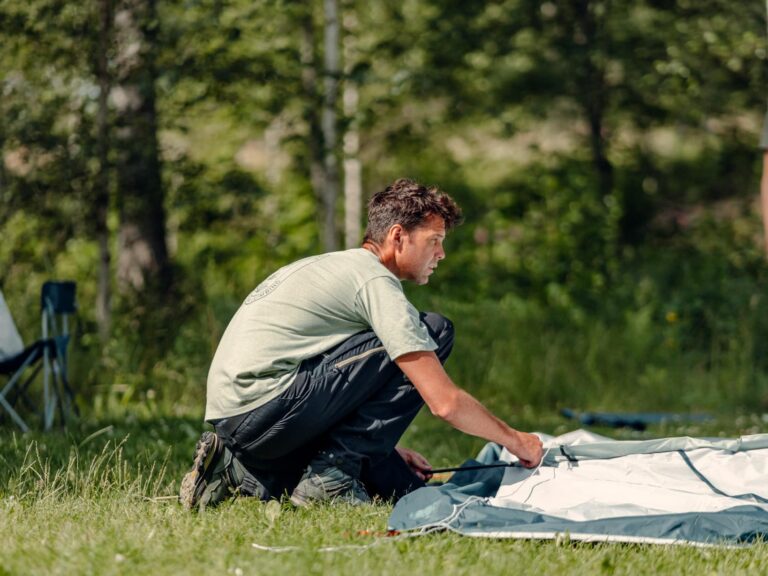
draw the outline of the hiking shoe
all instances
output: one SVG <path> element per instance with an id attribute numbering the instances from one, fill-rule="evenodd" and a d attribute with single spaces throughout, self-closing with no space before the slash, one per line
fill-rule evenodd
<path id="1" fill-rule="evenodd" d="M 233 480 L 229 471 L 233 457 L 215 433 L 206 430 L 201 436 L 196 446 L 193 465 L 189 472 L 182 479 L 179 496 L 179 500 L 184 508 L 191 510 L 197 507 L 202 510 L 207 506 L 214 506 L 228 499 L 236 490 Z"/>
<path id="2" fill-rule="evenodd" d="M 291 503 L 299 507 L 307 505 L 311 502 L 341 502 L 353 505 L 360 505 L 372 502 L 361 482 L 344 471 L 325 457 L 319 456 L 310 463 L 292 494 L 290 498 Z M 327 456 L 333 458 L 332 454 Z"/>

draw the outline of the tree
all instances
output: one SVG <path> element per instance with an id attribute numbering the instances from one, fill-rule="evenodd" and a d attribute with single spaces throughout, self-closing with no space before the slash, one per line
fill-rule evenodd
<path id="1" fill-rule="evenodd" d="M 306 144 L 308 151 L 309 177 L 311 185 L 317 201 L 320 206 L 318 222 L 321 228 L 327 223 L 324 195 L 326 189 L 325 142 L 321 121 L 322 96 L 318 80 L 318 74 L 313 3 L 306 4 L 303 12 L 300 16 L 300 47 L 302 68 L 301 77 L 303 92 L 303 117 L 306 127 Z M 322 238 L 326 238 L 326 233 L 321 233 Z"/>
<path id="2" fill-rule="evenodd" d="M 115 13 L 115 30 L 117 46 L 113 95 L 115 107 L 115 138 L 118 205 L 120 220 L 117 277 L 121 286 L 140 292 L 152 292 L 156 297 L 165 294 L 171 278 L 171 270 L 166 241 L 166 220 L 158 138 L 157 134 L 158 126 L 155 85 L 157 74 L 155 63 L 157 47 L 157 20 L 154 0 L 120 0 Z"/>
<path id="3" fill-rule="evenodd" d="M 345 6 L 343 44 L 345 69 L 342 100 L 345 119 L 345 126 L 343 139 L 344 209 L 344 230 L 345 248 L 349 249 L 359 246 L 361 240 L 362 200 L 362 167 L 359 155 L 360 151 L 359 90 L 355 70 L 357 62 L 357 36 L 360 32 L 354 6 Z"/>
<path id="4" fill-rule="evenodd" d="M 110 124 L 108 98 L 111 90 L 111 77 L 109 69 L 108 57 L 111 51 L 112 20 L 113 16 L 112 0 L 99 0 L 99 28 L 98 51 L 96 59 L 96 76 L 99 88 L 97 123 L 98 172 L 94 184 L 93 218 L 99 253 L 97 298 L 96 303 L 96 315 L 102 344 L 106 343 L 110 335 L 112 306 L 111 297 L 111 268 L 110 237 L 108 226 L 108 217 L 110 206 L 110 177 L 109 162 L 110 140 Z"/>
<path id="5" fill-rule="evenodd" d="M 323 136 L 324 156 L 324 185 L 322 189 L 322 199 L 324 218 L 324 223 L 322 232 L 324 249 L 328 251 L 336 250 L 338 244 L 336 222 L 336 202 L 339 190 L 338 147 L 338 99 L 340 79 L 340 24 L 338 0 L 324 0 L 324 53 L 323 82 L 324 92 L 321 122 Z"/>
<path id="6" fill-rule="evenodd" d="M 92 81 L 88 59 L 95 36 L 91 34 L 94 14 L 91 5 L 81 8 L 59 0 L 35 0 L 28 2 L 6 2 L 0 6 L 0 76 L 2 80 L 0 155 L 4 177 L 0 222 L 4 227 L 3 240 L 5 265 L 0 265 L 6 279 L 18 281 L 37 295 L 37 276 L 50 277 L 57 260 L 71 238 L 90 234 L 90 220 L 81 216 L 86 214 L 91 201 L 92 168 L 89 159 L 94 146 L 92 106 Z M 36 253 L 38 258 L 29 258 L 30 253 Z"/>
<path id="7" fill-rule="evenodd" d="M 310 179 L 319 207 L 319 219 L 321 240 L 324 251 L 333 251 L 338 247 L 336 217 L 336 206 L 340 179 L 338 167 L 338 121 L 337 114 L 340 77 L 340 26 L 338 4 L 337 0 L 323 0 L 323 48 L 322 67 L 318 63 L 315 30 L 313 2 L 306 3 L 301 19 L 301 42 L 302 82 L 304 97 L 304 117 L 307 127 L 307 146 L 309 151 Z M 322 77 L 322 83 L 318 83 L 318 76 Z"/>

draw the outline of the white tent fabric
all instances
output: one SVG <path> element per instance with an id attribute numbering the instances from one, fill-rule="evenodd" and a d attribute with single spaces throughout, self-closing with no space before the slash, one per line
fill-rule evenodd
<path id="1" fill-rule="evenodd" d="M 488 500 L 490 505 L 543 513 L 560 518 L 579 521 L 621 517 L 698 512 L 716 512 L 746 504 L 755 505 L 768 512 L 768 447 L 756 450 L 736 451 L 743 443 L 739 441 L 680 438 L 641 442 L 618 442 L 579 430 L 576 434 L 546 440 L 545 448 L 557 454 L 560 446 L 583 447 L 588 449 L 567 451 L 572 459 L 577 451 L 578 457 L 574 463 L 564 457 L 551 462 L 535 471 L 517 467 L 507 469 L 496 496 Z M 602 453 L 600 458 L 585 459 L 584 454 Z M 502 453 L 501 460 L 512 461 L 511 455 Z"/>
<path id="2" fill-rule="evenodd" d="M 514 465 L 516 459 L 496 444 L 488 444 L 474 463 L 495 465 L 506 460 L 510 467 L 460 470 L 443 486 L 428 486 L 407 495 L 397 503 L 389 520 L 390 530 L 427 532 L 436 529 L 448 529 L 465 535 L 508 538 L 554 539 L 567 536 L 570 540 L 705 545 L 741 545 L 768 539 L 768 433 L 734 438 L 667 438 L 639 441 L 617 441 L 580 430 L 558 437 L 543 436 L 546 452 L 541 465 L 533 471 Z"/>

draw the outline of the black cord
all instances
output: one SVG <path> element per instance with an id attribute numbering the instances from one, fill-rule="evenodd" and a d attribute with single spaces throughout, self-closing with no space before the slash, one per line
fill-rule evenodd
<path id="1" fill-rule="evenodd" d="M 472 465 L 456 467 L 438 468 L 434 468 L 430 470 L 423 470 L 422 472 L 426 474 L 430 474 L 450 472 L 464 471 L 486 469 L 491 468 L 512 467 L 518 464 L 516 463 L 507 463 L 485 464 Z"/>

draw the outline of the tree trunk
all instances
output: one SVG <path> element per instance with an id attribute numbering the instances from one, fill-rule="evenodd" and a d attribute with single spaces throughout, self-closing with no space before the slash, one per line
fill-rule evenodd
<path id="1" fill-rule="evenodd" d="M 761 202 L 764 236 L 765 255 L 768 259 L 768 147 L 763 152 L 762 174 L 761 181 Z M 768 113 L 766 113 L 763 129 L 763 138 L 766 138 L 765 134 L 768 133 Z M 768 0 L 766 0 L 766 31 L 768 34 Z M 768 146 L 768 141 L 762 144 Z"/>
<path id="2" fill-rule="evenodd" d="M 308 3 L 302 17 L 301 26 L 301 41 L 302 83 L 305 101 L 304 110 L 304 117 L 307 127 L 307 144 L 309 155 L 309 173 L 311 186 L 318 204 L 322 206 L 325 172 L 323 161 L 323 135 L 320 120 L 321 99 L 319 94 L 315 42 L 315 31 L 312 13 L 312 3 Z M 321 216 L 318 220 L 318 229 L 323 230 L 323 220 Z M 322 210 L 318 210 L 318 214 L 322 214 Z"/>
<path id="3" fill-rule="evenodd" d="M 336 231 L 336 202 L 339 186 L 339 174 L 337 156 L 337 113 L 340 67 L 340 45 L 338 0 L 324 0 L 324 94 L 321 126 L 323 134 L 325 178 L 322 197 L 324 222 L 322 236 L 325 251 L 336 250 L 338 246 Z"/>
<path id="4" fill-rule="evenodd" d="M 170 281 L 170 266 L 166 241 L 166 223 L 157 131 L 155 83 L 156 76 L 155 61 L 157 22 L 154 0 L 121 0 L 116 11 L 115 26 L 117 47 L 115 88 L 112 95 L 116 112 L 115 137 L 119 222 L 117 279 L 121 289 L 129 288 L 144 295 L 149 290 L 158 296 L 164 293 Z"/>
<path id="5" fill-rule="evenodd" d="M 613 190 L 613 166 L 607 155 L 607 143 L 604 134 L 604 126 L 603 122 L 604 114 L 604 105 L 602 101 L 601 87 L 597 86 L 594 91 L 593 98 L 590 102 L 586 104 L 586 111 L 590 127 L 590 138 L 593 162 L 598 178 L 598 183 L 600 194 L 604 198 L 612 194 Z"/>
<path id="6" fill-rule="evenodd" d="M 357 82 L 352 73 L 356 61 L 355 44 L 357 29 L 357 23 L 354 11 L 350 8 L 344 16 L 344 37 L 343 44 L 344 48 L 345 74 L 343 96 L 344 113 L 346 120 L 346 127 L 343 139 L 343 148 L 344 194 L 345 248 L 349 249 L 359 246 L 361 239 L 362 196 L 362 169 L 359 157 L 360 142 L 359 131 L 359 124 L 357 118 L 359 106 L 359 94 Z"/>
<path id="7" fill-rule="evenodd" d="M 764 241 L 766 257 L 768 257 L 768 149 L 766 149 L 763 154 L 761 185 L 761 203 L 764 234 Z"/>
<path id="8" fill-rule="evenodd" d="M 111 83 L 108 66 L 108 55 L 112 25 L 112 0 L 99 0 L 99 44 L 97 62 L 97 77 L 100 91 L 98 101 L 97 124 L 97 141 L 99 169 L 95 184 L 94 205 L 94 215 L 95 231 L 99 249 L 98 286 L 96 309 L 96 315 L 100 338 L 103 345 L 109 339 L 111 320 L 111 290 L 110 286 L 111 272 L 111 258 L 109 248 L 109 232 L 107 222 L 109 207 L 109 133 L 108 100 Z"/>
<path id="9" fill-rule="evenodd" d="M 349 249 L 359 246 L 361 239 L 362 198 L 362 168 L 359 156 L 359 131 L 353 120 L 344 135 L 344 188 L 345 210 L 345 247 Z M 355 118 L 358 108 L 358 90 L 356 85 L 351 83 L 345 86 L 344 97 L 345 115 L 349 118 Z"/>
<path id="10" fill-rule="evenodd" d="M 595 8 L 590 0 L 582 0 L 575 4 L 577 19 L 576 23 L 584 37 L 585 48 L 584 53 L 584 77 L 582 97 L 582 105 L 590 127 L 590 142 L 593 164 L 597 173 L 599 190 L 601 197 L 605 198 L 611 195 L 613 191 L 613 166 L 608 157 L 607 152 L 608 144 L 604 133 L 605 129 L 604 122 L 607 104 L 607 90 L 604 66 L 594 60 L 603 54 L 603 48 L 599 46 L 598 25 L 594 12 Z"/>
<path id="11" fill-rule="evenodd" d="M 2 197 L 5 189 L 7 180 L 4 156 L 4 144 L 5 140 L 4 127 L 2 123 L 2 119 L 0 119 L 0 198 Z M 2 223 L 2 218 L 0 218 L 0 223 Z"/>

